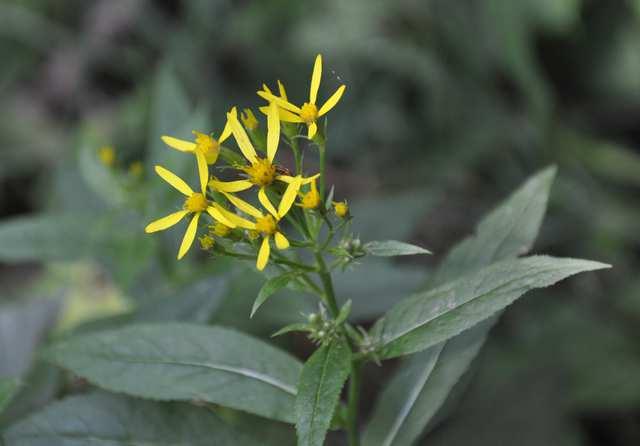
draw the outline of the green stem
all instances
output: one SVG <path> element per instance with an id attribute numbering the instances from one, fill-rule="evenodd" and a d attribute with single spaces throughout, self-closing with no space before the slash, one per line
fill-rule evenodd
<path id="1" fill-rule="evenodd" d="M 315 257 L 318 267 L 318 273 L 324 289 L 325 301 L 334 319 L 339 315 L 339 309 L 337 304 L 331 276 L 321 253 L 317 251 L 315 253 Z"/>
<path id="2" fill-rule="evenodd" d="M 318 136 L 319 159 L 320 169 L 320 174 L 319 183 L 320 181 L 319 189 L 319 193 L 321 198 L 321 202 L 324 203 L 325 197 L 325 181 L 326 159 L 326 147 L 324 139 L 323 139 Z"/>
<path id="3" fill-rule="evenodd" d="M 349 446 L 359 446 L 360 444 L 358 425 L 357 426 L 360 396 L 361 374 L 361 363 L 354 359 L 351 365 L 351 372 L 348 393 L 347 420 L 347 424 L 348 442 Z"/>

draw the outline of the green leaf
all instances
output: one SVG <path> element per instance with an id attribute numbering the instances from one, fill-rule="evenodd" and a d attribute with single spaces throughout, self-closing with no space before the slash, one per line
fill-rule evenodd
<path id="1" fill-rule="evenodd" d="M 0 225 L 0 259 L 7 261 L 48 260 L 70 260 L 90 255 L 92 251 L 96 246 L 95 240 L 89 234 L 95 219 L 88 215 L 68 215 L 40 215 L 5 219 Z"/>
<path id="2" fill-rule="evenodd" d="M 399 366 L 398 370 L 380 396 L 372 417 L 364 433 L 365 444 L 378 445 L 410 445 L 419 437 L 429 422 L 442 406 L 451 390 L 477 355 L 498 316 L 497 314 L 455 337 L 409 357 Z M 555 176 L 556 168 L 550 166 L 532 177 L 497 208 L 481 221 L 475 235 L 464 240 L 452 250 L 434 273 L 429 283 L 433 287 L 462 274 L 469 273 L 496 261 L 515 257 L 531 247 L 536 237 L 545 212 L 551 185 Z"/>
<path id="3" fill-rule="evenodd" d="M 86 183 L 96 195 L 112 206 L 124 206 L 127 202 L 127 193 L 120 178 L 118 178 L 118 172 L 113 168 L 103 165 L 98 158 L 98 149 L 100 146 L 96 137 L 93 137 L 88 130 L 83 136 L 78 155 L 78 163 L 79 171 Z"/>
<path id="4" fill-rule="evenodd" d="M 0 378 L 0 414 L 7 407 L 9 403 L 17 392 L 20 386 L 20 380 L 13 378 Z"/>
<path id="5" fill-rule="evenodd" d="M 286 273 L 267 280 L 260 290 L 252 308 L 250 316 L 252 319 L 256 312 L 265 301 L 279 290 L 287 286 L 291 280 L 295 278 L 296 274 L 294 273 Z"/>
<path id="6" fill-rule="evenodd" d="M 271 335 L 271 337 L 277 337 L 282 335 L 288 333 L 296 331 L 309 332 L 313 331 L 313 330 L 308 323 L 294 323 L 286 326 L 280 329 Z"/>
<path id="7" fill-rule="evenodd" d="M 455 246 L 448 254 L 428 282 L 428 288 L 432 288 L 453 280 L 462 275 L 486 266 L 494 262 L 524 254 L 529 251 L 537 236 L 547 205 L 550 188 L 553 182 L 557 170 L 554 165 L 543 170 L 531 178 L 505 201 L 482 220 L 477 227 L 476 234 L 467 238 Z"/>
<path id="8" fill-rule="evenodd" d="M 192 400 L 210 402 L 286 422 L 294 422 L 293 406 L 298 376 L 302 367 L 299 361 L 282 351 L 250 336 L 229 329 L 177 323 L 132 325 L 118 330 L 106 331 L 59 342 L 45 352 L 46 359 L 108 390 L 156 400 Z"/>
<path id="9" fill-rule="evenodd" d="M 388 240 L 384 241 L 372 241 L 365 244 L 364 249 L 370 254 L 376 256 L 385 257 L 409 255 L 427 254 L 431 254 L 431 252 L 421 247 L 403 242 L 392 240 Z"/>
<path id="10" fill-rule="evenodd" d="M 295 403 L 297 421 L 296 426 L 299 446 L 321 446 L 330 427 L 332 418 L 339 400 L 341 391 L 350 371 L 350 348 L 343 339 L 339 339 L 319 348 L 304 365 L 298 386 L 299 390 Z"/>
<path id="11" fill-rule="evenodd" d="M 138 445 L 153 446 L 178 445 L 208 446 L 213 444 L 228 445 L 258 445 L 257 441 L 231 427 L 209 410 L 184 404 L 152 402 L 98 392 L 90 394 L 70 397 L 48 406 L 43 410 L 21 421 L 9 428 L 3 438 L 7 446 L 76 446 L 87 445 L 122 446 Z"/>
<path id="12" fill-rule="evenodd" d="M 373 333 L 378 342 L 381 358 L 390 358 L 420 351 L 446 340 L 490 317 L 531 289 L 549 286 L 565 278 L 580 272 L 602 269 L 610 266 L 602 263 L 585 260 L 544 256 L 534 256 L 521 259 L 509 260 L 497 263 L 430 291 L 419 293 L 404 300 L 394 307 L 374 326 Z"/>

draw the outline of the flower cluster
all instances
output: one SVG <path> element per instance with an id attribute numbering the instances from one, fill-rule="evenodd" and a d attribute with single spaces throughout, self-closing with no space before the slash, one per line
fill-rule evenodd
<path id="1" fill-rule="evenodd" d="M 259 121 L 249 108 L 239 113 L 235 106 L 227 113 L 225 127 L 218 137 L 195 131 L 193 141 L 187 141 L 170 136 L 161 137 L 170 148 L 194 155 L 200 184 L 194 189 L 165 167 L 155 166 L 156 173 L 185 197 L 181 209 L 150 223 L 144 230 L 149 233 L 165 230 L 175 225 L 185 218 L 190 219 L 178 252 L 178 259 L 183 258 L 194 243 L 203 215 L 213 220 L 206 224 L 207 231 L 200 238 L 201 248 L 243 258 L 251 258 L 252 254 L 237 251 L 217 241 L 231 240 L 234 248 L 242 244 L 248 245 L 255 258 L 257 269 L 263 270 L 274 255 L 271 248 L 272 241 L 278 250 L 285 250 L 293 244 L 283 230 L 285 220 L 298 230 L 302 238 L 298 243 L 302 246 L 317 242 L 321 225 L 325 223 L 332 228 L 330 212 L 339 220 L 349 220 L 347 201 L 334 202 L 324 197 L 324 138 L 317 121 L 337 104 L 345 90 L 344 84 L 320 107 L 316 106 L 322 71 L 322 57 L 318 54 L 314 64 L 308 101 L 299 106 L 290 103 L 284 85 L 278 80 L 279 95 L 274 95 L 265 84 L 257 94 L 268 102 L 259 109 L 266 117 L 266 132 L 262 130 Z M 304 137 L 321 152 L 319 172 L 305 176 L 299 142 Z M 293 150 L 296 165 L 294 174 L 280 163 L 277 156 L 282 141 Z M 232 137 L 235 141 L 239 153 L 221 145 Z M 235 178 L 220 178 L 216 175 L 227 174 L 231 170 Z M 298 134 L 303 124 L 307 131 L 302 135 Z M 221 157 L 227 164 L 218 163 Z M 258 203 L 251 202 L 251 194 Z"/>

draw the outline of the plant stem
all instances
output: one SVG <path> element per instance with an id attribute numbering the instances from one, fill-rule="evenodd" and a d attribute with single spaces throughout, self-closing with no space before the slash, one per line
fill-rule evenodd
<path id="1" fill-rule="evenodd" d="M 340 312 L 336 301 L 335 294 L 330 273 L 329 273 L 325 262 L 321 253 L 317 251 L 315 253 L 315 257 L 318 267 L 318 274 L 322 283 L 325 293 L 325 301 L 333 317 L 336 318 Z"/>
<path id="2" fill-rule="evenodd" d="M 349 446 L 359 446 L 360 442 L 357 422 L 358 418 L 359 402 L 360 398 L 361 364 L 359 361 L 354 359 L 351 364 L 351 373 L 349 383 L 347 414 L 347 424 L 348 442 Z"/>

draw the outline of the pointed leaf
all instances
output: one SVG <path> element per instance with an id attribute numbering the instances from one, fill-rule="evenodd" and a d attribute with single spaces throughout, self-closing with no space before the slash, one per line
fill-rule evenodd
<path id="1" fill-rule="evenodd" d="M 408 358 L 402 363 L 379 398 L 373 416 L 364 433 L 365 443 L 373 445 L 412 445 L 443 404 L 451 390 L 470 365 L 484 343 L 490 329 L 498 318 L 497 314 L 455 337 Z M 497 261 L 515 257 L 529 250 L 536 237 L 545 212 L 552 182 L 557 168 L 549 167 L 534 175 L 497 208 L 480 222 L 475 235 L 464 240 L 451 250 L 429 281 L 430 287 L 434 287 L 456 276 L 468 273 Z"/>
<path id="2" fill-rule="evenodd" d="M 294 422 L 293 405 L 301 364 L 290 355 L 250 336 L 229 329 L 177 323 L 132 325 L 118 330 L 101 332 L 57 343 L 45 352 L 45 358 L 103 388 L 136 396 L 160 400 L 196 400 L 214 403 L 282 421 Z"/>
<path id="3" fill-rule="evenodd" d="M 312 355 L 304 366 L 298 385 L 299 389 L 295 404 L 297 421 L 296 426 L 299 446 L 322 446 L 327 432 L 330 427 L 332 418 L 339 400 L 341 391 L 350 371 L 350 350 L 344 339 L 339 339 L 321 347 Z"/>
<path id="4" fill-rule="evenodd" d="M 488 318 L 514 301 L 529 290 L 548 286 L 577 273 L 610 267 L 602 263 L 585 260 L 544 256 L 533 256 L 526 258 L 500 262 L 427 292 L 416 294 L 394 306 L 384 317 L 377 322 L 373 330 L 379 344 L 381 357 L 390 358 L 420 351 L 452 337 Z"/>
<path id="5" fill-rule="evenodd" d="M 287 286 L 290 281 L 295 278 L 295 274 L 291 273 L 286 273 L 267 280 L 260 290 L 256 299 L 253 305 L 250 316 L 252 318 L 256 312 L 265 301 L 275 293 L 279 290 Z"/>
<path id="6" fill-rule="evenodd" d="M 83 445 L 126 446 L 132 445 L 159 446 L 171 445 L 202 446 L 215 444 L 224 445 L 258 445 L 257 441 L 227 424 L 209 410 L 184 404 L 175 404 L 152 402 L 98 392 L 90 394 L 70 397 L 50 405 L 9 428 L 3 438 L 6 446 L 79 446 Z"/>
<path id="7" fill-rule="evenodd" d="M 376 256 L 385 257 L 409 255 L 427 254 L 431 254 L 431 252 L 421 247 L 403 242 L 392 240 L 387 240 L 383 241 L 372 241 L 365 244 L 364 249 L 370 254 Z"/>

